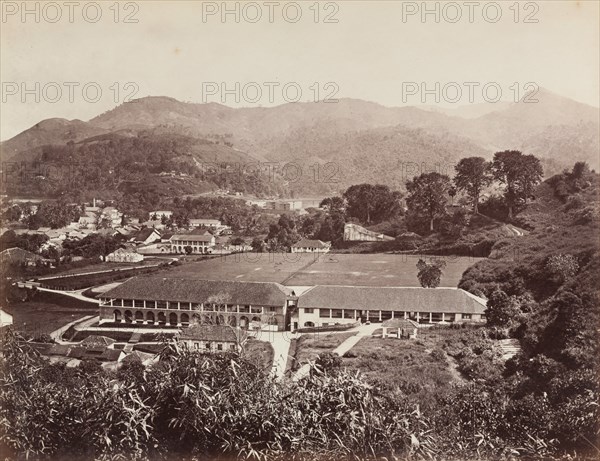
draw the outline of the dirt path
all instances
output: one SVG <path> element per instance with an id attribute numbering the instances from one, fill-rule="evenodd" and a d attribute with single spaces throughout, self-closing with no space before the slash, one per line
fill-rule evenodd
<path id="1" fill-rule="evenodd" d="M 527 231 L 523 229 L 521 229 L 511 224 L 508 224 L 504 227 L 508 230 L 515 236 L 519 236 L 519 237 L 527 234 Z"/>
<path id="2" fill-rule="evenodd" d="M 454 381 L 458 383 L 466 383 L 467 381 L 463 376 L 461 372 L 458 369 L 458 364 L 454 357 L 447 355 L 448 363 L 448 370 L 452 376 Z"/>
<path id="3" fill-rule="evenodd" d="M 319 258 L 313 258 L 313 260 L 308 262 L 308 263 L 298 269 L 291 274 L 282 281 L 279 284 L 284 285 L 295 276 L 300 272 L 305 270 L 307 269 L 316 262 L 317 262 Z"/>
<path id="4" fill-rule="evenodd" d="M 97 299 L 87 297 L 82 294 L 83 290 L 69 291 L 57 290 L 39 287 L 37 287 L 37 290 L 40 291 L 60 294 L 84 301 L 100 305 L 100 301 Z"/>
<path id="5" fill-rule="evenodd" d="M 382 326 L 379 324 L 374 324 L 366 325 L 367 324 L 356 327 L 356 334 L 349 337 L 336 347 L 332 352 L 340 357 L 353 348 L 362 338 L 371 336 L 375 330 Z M 310 364 L 304 364 L 296 371 L 291 380 L 297 381 L 308 375 L 310 368 Z"/>
<path id="6" fill-rule="evenodd" d="M 50 335 L 57 343 L 62 344 L 67 343 L 62 340 L 62 336 L 64 332 L 65 332 L 72 326 L 80 324 L 82 326 L 86 326 L 96 321 L 97 316 L 85 316 L 78 319 L 68 323 L 65 325 L 50 333 Z"/>

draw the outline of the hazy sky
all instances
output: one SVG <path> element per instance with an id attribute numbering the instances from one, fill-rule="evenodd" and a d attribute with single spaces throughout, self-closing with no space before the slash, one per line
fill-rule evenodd
<path id="1" fill-rule="evenodd" d="M 427 1 L 426 7 L 433 12 L 422 18 L 423 3 L 393 1 L 283 2 L 227 3 L 227 9 L 240 11 L 238 19 L 233 12 L 222 19 L 223 2 L 166 1 L 107 2 L 82 2 L 26 3 L 31 12 L 23 16 L 22 3 L 2 1 L 1 62 L 2 99 L 0 137 L 3 141 L 49 117 L 87 120 L 121 103 L 129 96 L 164 95 L 191 102 L 220 102 L 223 96 L 229 106 L 273 105 L 285 102 L 282 87 L 287 84 L 286 100 L 295 100 L 298 88 L 304 101 L 326 96 L 359 98 L 391 106 L 422 104 L 419 86 L 411 87 L 409 82 L 424 83 L 432 90 L 439 81 L 441 105 L 469 104 L 469 88 L 464 82 L 476 82 L 480 86 L 472 86 L 475 102 L 483 102 L 482 85 L 493 84 L 486 96 L 493 99 L 495 90 L 500 87 L 503 100 L 510 100 L 530 82 L 572 99 L 599 106 L 599 3 L 595 1 L 519 2 L 477 2 L 471 7 L 461 1 L 451 4 Z M 234 101 L 235 94 L 222 94 L 219 86 L 211 86 L 209 82 L 224 83 L 234 91 L 239 81 L 239 104 Z M 269 100 L 269 82 L 273 82 L 273 102 Z M 425 103 L 434 105 L 434 94 L 430 94 Z M 446 99 L 440 89 L 451 82 L 447 87 Z M 460 87 L 463 95 L 458 97 L 454 87 Z M 96 102 L 96 89 L 103 93 Z M 103 15 L 93 23 L 99 11 Z"/>

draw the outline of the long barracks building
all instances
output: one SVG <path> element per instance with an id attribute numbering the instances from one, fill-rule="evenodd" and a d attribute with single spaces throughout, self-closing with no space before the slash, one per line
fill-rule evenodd
<path id="1" fill-rule="evenodd" d="M 248 328 L 259 324 L 261 328 L 279 331 L 310 327 L 355 323 L 360 321 L 381 322 L 391 319 L 410 319 L 420 323 L 459 322 L 479 322 L 485 320 L 486 300 L 457 288 L 371 287 L 355 286 L 332 286 L 320 285 L 311 287 L 298 296 L 293 289 L 273 282 L 211 281 L 205 280 L 138 276 L 100 295 L 100 323 L 130 323 L 171 326 L 185 326 L 197 320 Z"/>

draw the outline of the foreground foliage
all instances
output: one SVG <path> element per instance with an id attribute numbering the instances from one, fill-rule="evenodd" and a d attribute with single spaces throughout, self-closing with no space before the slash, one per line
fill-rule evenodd
<path id="1" fill-rule="evenodd" d="M 593 372 L 582 370 L 560 380 L 561 369 L 550 362 L 530 364 L 528 374 L 518 381 L 510 378 L 503 383 L 497 373 L 494 381 L 481 379 L 482 367 L 474 380 L 462 385 L 443 386 L 443 393 L 431 392 L 425 410 L 409 395 L 376 386 L 359 373 L 344 370 L 340 360 L 318 359 L 307 377 L 296 383 L 278 382 L 235 354 L 201 354 L 171 342 L 162 352 L 159 362 L 147 369 L 137 362 L 125 363 L 116 374 L 103 370 L 97 362 L 83 362 L 77 369 L 47 362 L 10 330 L 4 335 L 0 381 L 0 442 L 9 459 L 308 459 L 507 459 L 517 455 L 532 458 L 560 458 L 571 452 L 585 459 L 584 438 L 594 438 L 598 415 Z M 448 344 L 448 353 L 455 354 L 462 366 L 471 366 L 470 344 L 488 348 L 480 333 L 465 331 L 464 346 Z M 531 392 L 525 388 L 541 384 L 535 374 L 545 370 L 554 383 L 551 393 Z M 483 339 L 472 342 L 473 334 Z"/>
<path id="2" fill-rule="evenodd" d="M 253 365 L 234 354 L 204 355 L 172 343 L 162 352 L 160 361 L 148 370 L 137 364 L 127 364 L 115 375 L 107 374 L 95 362 L 85 363 L 74 369 L 56 364 L 50 365 L 15 334 L 9 331 L 4 337 L 0 400 L 2 407 L 0 421 L 3 452 L 12 453 L 12 458 L 89 459 L 96 458 L 113 459 L 121 455 L 128 459 L 148 459 L 237 457 L 250 459 L 309 458 L 333 459 L 415 455 L 420 458 L 434 451 L 426 417 L 379 393 L 358 374 L 345 372 L 327 373 L 317 369 L 299 384 L 278 383 Z"/>

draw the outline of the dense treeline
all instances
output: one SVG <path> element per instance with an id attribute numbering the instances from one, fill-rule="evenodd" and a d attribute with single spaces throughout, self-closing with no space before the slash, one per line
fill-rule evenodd
<path id="1" fill-rule="evenodd" d="M 67 197 L 74 201 L 88 200 L 95 196 L 128 201 L 135 207 L 153 207 L 157 201 L 173 195 L 174 189 L 179 187 L 183 193 L 195 193 L 200 189 L 209 190 L 215 187 L 257 195 L 278 195 L 285 190 L 280 176 L 272 176 L 257 168 L 246 168 L 242 156 L 232 149 L 214 141 L 195 138 L 181 134 L 163 133 L 158 130 L 141 131 L 135 136 L 106 135 L 88 139 L 78 143 L 70 142 L 65 145 L 48 145 L 28 154 L 27 160 L 10 166 L 9 177 L 5 184 L 8 194 L 47 197 Z M 167 185 L 157 178 L 161 173 L 170 175 Z"/>
<path id="2" fill-rule="evenodd" d="M 597 197 L 599 177 L 590 173 L 584 164 L 576 164 L 573 170 L 550 178 L 536 189 L 539 199 L 534 207 L 524 210 L 520 218 L 533 230 L 527 235 L 497 242 L 492 251 L 495 258 L 478 263 L 465 272 L 459 286 L 472 292 L 488 297 L 487 319 L 490 326 L 500 335 L 519 338 L 523 351 L 505 365 L 504 382 L 491 387 L 519 410 L 515 417 L 527 422 L 528 430 L 548 442 L 554 440 L 558 448 L 597 456 L 597 443 L 599 435 L 599 380 L 597 359 L 600 354 L 598 327 L 600 320 L 600 256 L 596 242 L 599 230 Z M 581 220 L 581 210 L 589 219 Z"/>
<path id="3" fill-rule="evenodd" d="M 55 201 L 45 201 L 35 205 L 30 203 L 22 204 L 15 204 L 7 208 L 4 212 L 2 217 L 5 222 L 21 222 L 26 225 L 29 229 L 37 229 L 40 227 L 60 228 L 77 221 L 82 214 L 82 208 L 76 204 L 68 203 L 64 197 Z"/>

